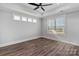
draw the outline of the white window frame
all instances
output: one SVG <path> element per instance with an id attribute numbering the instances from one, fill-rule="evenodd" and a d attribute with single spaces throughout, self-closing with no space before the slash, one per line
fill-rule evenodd
<path id="1" fill-rule="evenodd" d="M 32 18 L 28 18 L 28 22 L 32 23 Z"/>
<path id="2" fill-rule="evenodd" d="M 27 22 L 27 17 L 22 16 L 22 21 L 23 21 Z"/>
<path id="3" fill-rule="evenodd" d="M 13 19 L 17 21 L 20 21 L 21 19 L 22 18 L 18 15 L 13 15 Z"/>
<path id="4" fill-rule="evenodd" d="M 33 23 L 37 23 L 37 19 L 33 19 Z"/>
<path id="5" fill-rule="evenodd" d="M 64 27 L 63 28 L 65 28 L 66 24 L 65 26 L 65 20 L 66 16 L 64 15 L 62 15 L 52 18 L 56 20 L 56 18 L 63 16 L 64 18 Z M 53 34 L 48 31 L 48 24 L 47 26 L 47 32 L 51 34 Z M 65 34 L 66 30 L 64 29 L 64 32 L 63 37 Z M 48 21 L 51 19 L 47 20 L 47 25 L 48 23 Z"/>

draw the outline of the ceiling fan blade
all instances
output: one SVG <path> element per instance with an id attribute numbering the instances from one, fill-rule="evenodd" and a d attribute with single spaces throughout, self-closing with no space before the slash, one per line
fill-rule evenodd
<path id="1" fill-rule="evenodd" d="M 33 9 L 35 10 L 39 8 L 39 6 L 35 8 Z"/>
<path id="2" fill-rule="evenodd" d="M 40 8 L 44 11 L 46 10 L 42 7 Z"/>
<path id="3" fill-rule="evenodd" d="M 43 3 L 39 3 L 40 7 L 42 4 Z"/>
<path id="4" fill-rule="evenodd" d="M 40 6 L 38 4 L 34 3 L 28 3 L 28 4 L 36 6 Z"/>
<path id="5" fill-rule="evenodd" d="M 49 6 L 53 4 L 47 4 L 45 5 L 41 5 L 44 6 Z"/>

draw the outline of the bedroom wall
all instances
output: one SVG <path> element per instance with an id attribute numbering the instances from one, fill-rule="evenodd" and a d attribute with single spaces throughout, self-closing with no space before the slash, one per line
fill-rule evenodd
<path id="1" fill-rule="evenodd" d="M 75 12 L 73 13 L 67 14 L 66 18 L 67 22 L 67 31 L 66 36 L 67 34 L 67 40 L 74 43 L 79 44 L 79 12 Z"/>
<path id="2" fill-rule="evenodd" d="M 21 16 L 26 16 L 27 18 L 28 15 L 16 12 L 12 11 L 14 12 L 9 12 L 1 10 L 0 11 L 0 46 L 5 46 L 5 43 L 7 46 L 10 42 L 10 44 L 13 43 L 18 42 L 16 41 L 21 41 L 25 40 L 26 41 L 33 38 L 37 37 L 41 35 L 41 20 L 38 19 L 40 18 L 35 18 L 37 19 L 37 23 L 31 23 L 20 21 L 15 21 L 13 18 L 13 14 L 17 14 Z M 34 18 L 36 17 L 29 16 L 29 17 Z"/>

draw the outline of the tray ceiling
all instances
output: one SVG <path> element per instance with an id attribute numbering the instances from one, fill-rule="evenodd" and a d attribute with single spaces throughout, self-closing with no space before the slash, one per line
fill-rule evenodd
<path id="1" fill-rule="evenodd" d="M 43 17 L 52 15 L 60 13 L 68 13 L 74 11 L 79 11 L 79 3 L 52 3 L 52 5 L 48 6 L 44 6 L 42 7 L 46 10 L 44 11 L 40 8 L 36 10 L 32 10 L 37 7 L 32 5 L 31 5 L 27 3 L 1 3 L 0 5 L 0 9 L 9 9 L 14 10 L 28 14 L 36 17 Z M 48 4 L 50 3 L 42 3 L 43 5 Z M 37 4 L 39 4 L 38 2 Z"/>

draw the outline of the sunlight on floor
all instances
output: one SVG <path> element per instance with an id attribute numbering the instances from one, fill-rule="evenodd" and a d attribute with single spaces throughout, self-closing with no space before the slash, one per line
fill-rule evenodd
<path id="1" fill-rule="evenodd" d="M 61 31 L 49 30 L 48 29 L 49 33 L 51 33 L 60 35 L 64 35 L 64 31 L 63 30 Z"/>

